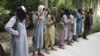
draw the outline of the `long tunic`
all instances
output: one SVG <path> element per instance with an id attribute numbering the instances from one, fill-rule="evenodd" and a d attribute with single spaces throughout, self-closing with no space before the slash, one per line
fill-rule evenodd
<path id="1" fill-rule="evenodd" d="M 51 45 L 54 45 L 55 43 L 55 25 L 53 25 L 55 24 L 51 25 L 50 29 L 49 29 L 51 38 L 52 42 L 51 40 Z"/>
<path id="2" fill-rule="evenodd" d="M 46 23 L 47 27 L 47 32 L 48 30 L 47 35 L 48 35 L 47 38 L 47 45 L 46 43 L 47 47 L 49 44 L 52 48 L 55 43 L 55 27 L 54 22 L 51 18 L 51 15 L 48 15 L 48 18 Z"/>
<path id="3" fill-rule="evenodd" d="M 67 22 L 67 16 L 65 15 L 63 15 L 61 21 L 61 26 L 62 24 L 60 31 L 59 35 L 60 35 L 59 39 L 60 41 L 60 45 L 64 45 L 65 37 L 67 40 L 67 28 L 68 28 L 66 24 Z"/>
<path id="4" fill-rule="evenodd" d="M 85 16 L 84 25 L 84 29 L 83 38 L 86 38 L 88 34 L 90 34 L 92 29 L 91 26 L 93 25 L 93 21 L 92 14 L 88 14 Z"/>
<path id="5" fill-rule="evenodd" d="M 38 21 L 38 22 L 34 24 L 33 35 L 33 51 L 35 51 L 43 48 L 43 36 L 44 28 L 45 20 L 44 22 L 45 18 L 44 16 L 41 16 Z M 33 18 L 32 18 L 33 20 L 35 19 Z"/>
<path id="6" fill-rule="evenodd" d="M 67 37 L 68 41 L 71 41 L 72 39 L 73 30 L 72 26 L 73 22 L 73 15 L 69 15 L 71 16 L 68 18 L 69 21 L 67 25 L 68 27 L 67 31 L 68 29 L 67 33 L 68 31 L 68 39 Z"/>
<path id="7" fill-rule="evenodd" d="M 77 19 L 75 18 L 74 18 L 72 27 L 73 29 L 73 35 L 76 36 L 76 30 L 77 26 L 76 28 L 77 24 L 76 23 Z"/>
<path id="8" fill-rule="evenodd" d="M 67 40 L 68 36 L 68 32 L 69 34 L 68 29 L 68 25 L 70 21 L 65 14 L 63 17 L 64 21 L 64 25 L 65 35 L 65 40 Z"/>
<path id="9" fill-rule="evenodd" d="M 77 37 L 78 37 L 82 31 L 82 16 L 78 11 L 76 15 L 77 15 L 77 20 L 76 24 L 77 22 L 77 26 L 76 30 L 77 34 L 76 33 Z"/>
<path id="10" fill-rule="evenodd" d="M 64 21 L 64 25 L 65 35 L 65 40 L 69 39 L 71 35 L 71 20 L 69 19 L 68 18 L 65 14 L 63 17 Z"/>
<path id="11" fill-rule="evenodd" d="M 16 20 L 16 16 L 14 16 L 11 18 L 10 19 L 6 25 L 5 24 L 5 28 L 11 35 L 12 33 L 11 42 L 11 56 L 29 56 L 28 51 L 28 47 L 27 34 L 26 30 L 25 21 L 21 22 Z M 17 25 L 16 30 L 12 28 L 17 21 L 16 27 Z M 19 37 L 18 35 L 19 32 Z"/>
<path id="12" fill-rule="evenodd" d="M 53 21 L 51 19 L 51 15 L 48 15 L 46 22 L 47 33 L 46 31 L 47 34 L 46 39 L 45 49 L 46 48 L 50 47 L 49 46 L 50 44 L 51 48 L 55 43 L 55 27 L 54 29 Z"/>

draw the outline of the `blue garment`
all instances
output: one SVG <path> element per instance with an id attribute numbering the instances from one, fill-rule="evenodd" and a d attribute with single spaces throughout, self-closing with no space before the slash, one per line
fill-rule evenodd
<path id="1" fill-rule="evenodd" d="M 28 42 L 27 39 L 28 41 L 27 37 L 27 33 L 26 28 L 25 21 L 21 22 L 20 21 L 17 22 L 16 18 L 16 16 L 12 16 L 14 17 L 11 17 L 7 24 L 6 23 L 5 28 L 11 35 L 12 33 L 11 42 L 11 56 L 29 56 L 28 49 Z M 16 26 L 16 30 L 12 28 L 14 27 L 12 26 L 14 26 L 16 22 L 18 23 L 17 24 Z"/>
<path id="2" fill-rule="evenodd" d="M 76 31 L 76 36 L 78 37 L 82 32 L 82 15 L 78 12 L 75 14 L 77 15 L 77 19 L 76 24 L 77 24 Z"/>
<path id="3" fill-rule="evenodd" d="M 42 49 L 43 45 L 43 36 L 44 38 L 43 34 L 45 25 L 45 17 L 43 16 L 40 17 L 37 23 L 34 23 L 34 20 L 37 20 L 34 18 L 34 14 L 32 19 L 33 19 L 34 26 L 33 33 L 33 51 L 35 51 L 41 49 Z"/>

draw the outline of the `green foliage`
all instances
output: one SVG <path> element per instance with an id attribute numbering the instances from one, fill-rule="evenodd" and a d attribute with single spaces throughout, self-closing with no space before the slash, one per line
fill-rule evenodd
<path id="1" fill-rule="evenodd" d="M 5 14 L 6 12 L 6 10 L 2 7 L 0 7 L 0 14 Z"/>
<path id="2" fill-rule="evenodd" d="M 6 2 L 3 2 L 6 4 L 4 5 L 6 9 L 13 11 L 15 11 L 17 7 L 21 6 L 19 5 L 24 5 L 27 9 L 28 11 L 32 10 L 36 10 L 37 9 L 39 4 L 40 4 L 40 0 L 6 0 Z"/>
<path id="3" fill-rule="evenodd" d="M 91 6 L 91 0 L 84 0 L 83 6 L 86 8 L 90 8 Z"/>
<path id="4" fill-rule="evenodd" d="M 8 19 L 7 10 L 11 11 L 11 12 L 15 12 L 17 7 L 19 7 L 20 5 L 24 5 L 27 8 L 27 11 L 36 10 L 37 11 L 38 6 L 41 4 L 41 1 L 43 2 L 46 2 L 44 0 L 0 0 L 0 30 L 3 29 L 3 28 Z M 93 1 L 97 1 L 97 0 L 48 0 L 48 6 L 49 8 L 55 7 L 56 6 L 58 7 L 58 9 L 62 9 L 62 8 L 69 8 L 69 9 L 77 8 L 78 5 L 83 5 L 84 6 L 84 8 L 91 7 L 91 4 L 95 4 L 96 2 L 93 2 Z M 60 21 L 60 17 L 57 18 L 57 22 L 59 22 Z M 79 3 L 82 2 L 83 4 Z M 99 24 L 97 23 L 98 26 Z M 94 26 L 97 27 L 97 26 Z M 83 2 L 82 1 L 83 1 Z M 95 7 L 95 6 L 94 6 Z M 98 29 L 99 30 L 99 29 Z M 96 31 L 97 31 L 97 30 Z"/>
<path id="5" fill-rule="evenodd" d="M 40 0 L 0 0 L 0 31 L 4 31 L 4 27 L 6 23 L 9 19 L 9 14 L 8 16 L 7 12 L 12 11 L 10 12 L 15 12 L 17 7 L 21 6 L 19 5 L 24 5 L 26 7 L 27 11 L 36 10 L 37 10 L 38 7 L 40 3 Z M 9 10 L 10 11 L 8 11 L 8 10 Z"/>
<path id="6" fill-rule="evenodd" d="M 59 0 L 57 4 L 58 9 L 67 8 L 71 9 L 74 8 L 72 1 L 73 0 Z"/>
<path id="7" fill-rule="evenodd" d="M 6 23 L 9 19 L 9 15 L 5 14 L 1 14 L 3 15 L 0 15 L 0 32 L 3 31 L 4 31 L 4 27 Z"/>
<path id="8" fill-rule="evenodd" d="M 64 5 L 68 8 L 73 9 L 74 7 L 74 3 L 73 5 L 72 0 L 65 0 L 65 4 L 67 5 Z"/>
<path id="9" fill-rule="evenodd" d="M 100 16 L 97 16 L 96 22 L 94 24 L 93 28 L 93 32 L 99 32 L 100 30 Z"/>
<path id="10" fill-rule="evenodd" d="M 48 6 L 51 10 L 51 8 L 56 6 L 56 2 L 57 4 L 58 0 L 48 0 Z"/>
<path id="11" fill-rule="evenodd" d="M 65 8 L 65 0 L 59 0 L 57 4 L 58 9 L 60 9 Z"/>

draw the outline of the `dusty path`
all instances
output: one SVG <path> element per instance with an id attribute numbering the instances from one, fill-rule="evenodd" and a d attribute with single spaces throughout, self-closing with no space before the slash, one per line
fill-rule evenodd
<path id="1" fill-rule="evenodd" d="M 51 51 L 51 55 L 50 53 L 49 55 L 44 53 L 45 55 L 46 56 L 100 56 L 100 32 L 98 33 L 96 33 L 88 36 L 88 39 L 90 40 L 85 40 L 81 38 L 80 37 L 79 42 L 77 42 L 73 43 L 73 46 L 71 46 L 65 45 L 65 48 L 67 49 L 59 49 L 56 45 L 56 49 L 59 51 Z M 32 56 L 32 53 L 29 55 Z"/>

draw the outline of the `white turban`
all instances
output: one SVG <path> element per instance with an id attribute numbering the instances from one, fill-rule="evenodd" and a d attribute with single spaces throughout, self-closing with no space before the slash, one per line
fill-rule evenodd
<path id="1" fill-rule="evenodd" d="M 46 7 L 43 5 L 39 5 L 38 10 L 39 13 L 42 13 L 44 8 Z"/>

